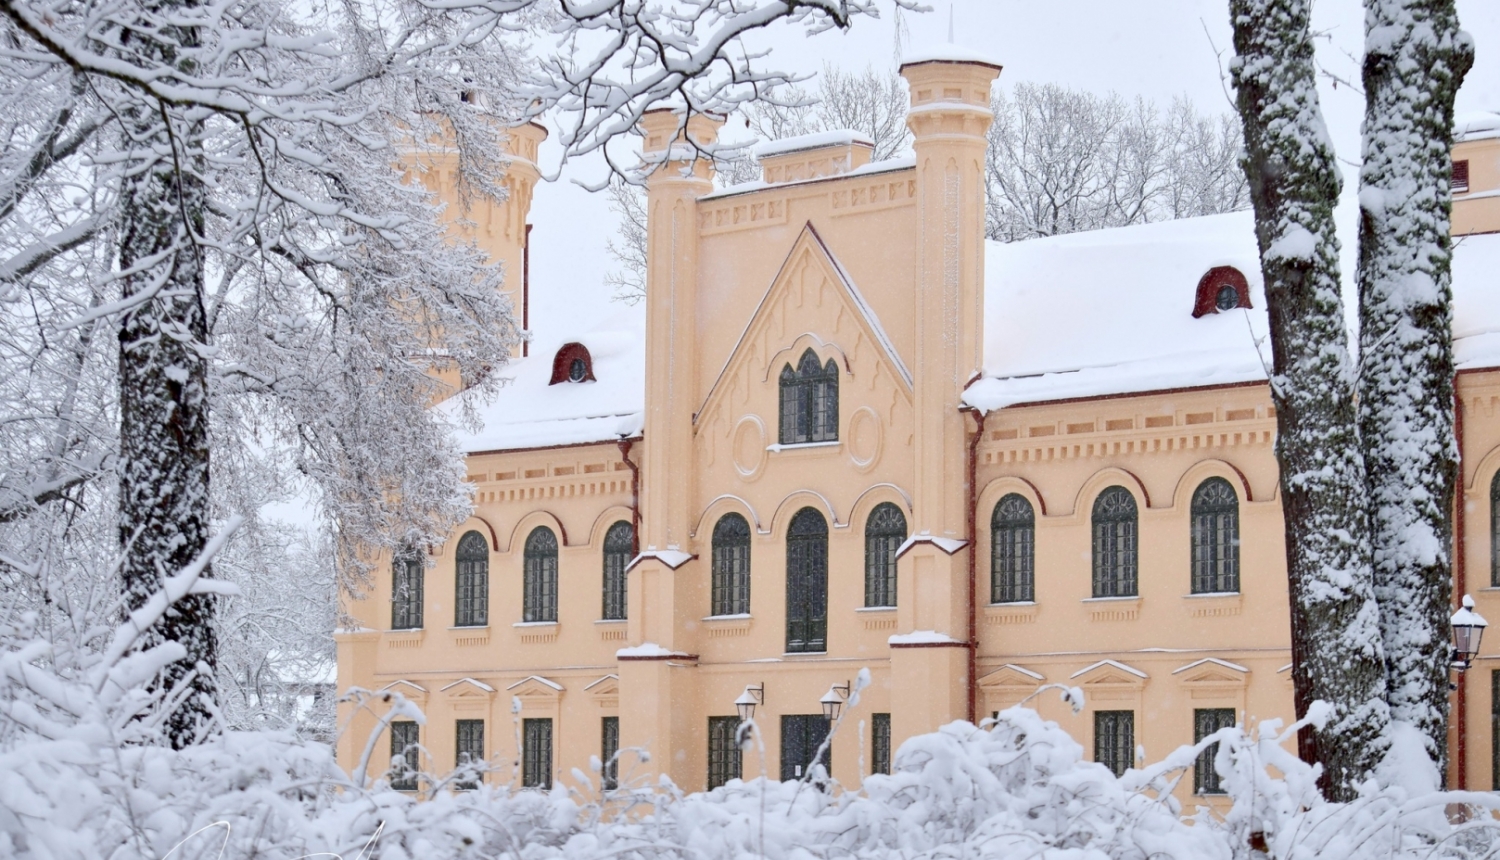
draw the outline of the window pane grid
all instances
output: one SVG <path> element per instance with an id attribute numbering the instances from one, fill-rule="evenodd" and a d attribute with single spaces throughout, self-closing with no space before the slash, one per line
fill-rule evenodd
<path id="1" fill-rule="evenodd" d="M 1122 776 L 1131 765 L 1134 757 L 1133 724 L 1133 711 L 1096 711 L 1094 717 L 1095 738 L 1094 743 L 1095 751 L 1094 760 L 1107 766 L 1117 777 Z"/>
<path id="2" fill-rule="evenodd" d="M 838 368 L 834 358 L 820 366 L 816 354 L 809 348 L 799 360 L 796 370 L 788 363 L 779 376 L 780 400 L 779 443 L 784 444 L 802 444 L 814 442 L 836 441 L 838 437 Z"/>
<path id="3" fill-rule="evenodd" d="M 1224 794 L 1221 782 L 1221 777 L 1213 765 L 1219 746 L 1216 742 L 1201 752 L 1196 761 L 1194 773 L 1194 794 Z M 1233 727 L 1236 723 L 1235 710 L 1231 708 L 1215 708 L 1211 709 L 1194 709 L 1194 744 L 1198 743 L 1208 736 L 1221 729 Z"/>
<path id="4" fill-rule="evenodd" d="M 821 514 L 810 508 L 804 508 L 793 517 L 787 536 L 787 652 L 826 652 L 827 606 L 827 525 Z"/>
<path id="5" fill-rule="evenodd" d="M 552 720 L 548 718 L 523 719 L 523 764 L 522 787 L 551 788 L 552 757 Z"/>
<path id="6" fill-rule="evenodd" d="M 411 553 L 400 556 L 393 562 L 392 629 L 420 629 L 423 624 L 423 591 L 425 568 L 424 560 L 418 555 Z"/>
<path id="7" fill-rule="evenodd" d="M 714 528 L 711 567 L 711 614 L 717 616 L 746 614 L 750 613 L 750 533 L 747 521 L 741 515 L 731 513 L 721 518 Z"/>
<path id="8" fill-rule="evenodd" d="M 1017 494 L 1007 494 L 996 506 L 992 521 L 992 603 L 1030 602 L 1034 600 L 1034 511 L 1029 501 Z"/>
<path id="9" fill-rule="evenodd" d="M 455 606 L 455 627 L 487 625 L 488 587 L 488 545 L 479 533 L 470 531 L 459 540 L 456 553 Z"/>
<path id="10" fill-rule="evenodd" d="M 707 788 L 711 790 L 727 783 L 731 780 L 741 778 L 742 752 L 738 744 L 738 732 L 741 721 L 735 716 L 708 717 L 708 777 Z"/>
<path id="11" fill-rule="evenodd" d="M 486 761 L 484 749 L 484 721 L 480 719 L 463 719 L 456 721 L 456 752 L 455 763 L 458 768 L 471 767 L 477 772 L 482 769 Z M 455 781 L 455 789 L 468 790 L 478 788 L 479 778 L 468 778 Z"/>
<path id="12" fill-rule="evenodd" d="M 603 766 L 601 776 L 601 785 L 604 790 L 612 790 L 618 788 L 618 762 L 616 758 L 619 748 L 619 717 L 603 717 L 601 724 L 601 762 Z"/>
<path id="13" fill-rule="evenodd" d="M 524 554 L 523 611 L 523 622 L 555 622 L 557 618 L 557 578 L 558 574 L 557 541 L 551 530 L 545 527 L 539 527 L 532 531 L 527 540 Z"/>
<path id="14" fill-rule="evenodd" d="M 1137 541 L 1137 509 L 1133 496 L 1124 488 L 1116 486 L 1106 489 L 1095 502 L 1093 514 L 1093 598 L 1136 596 L 1138 560 Z"/>
<path id="15" fill-rule="evenodd" d="M 1223 478 L 1211 478 L 1203 483 L 1195 492 L 1192 504 L 1192 593 L 1239 592 L 1238 499 L 1231 485 Z"/>
<path id="16" fill-rule="evenodd" d="M 871 772 L 875 774 L 889 774 L 891 770 L 891 725 L 889 713 L 873 713 L 872 717 L 871 730 Z"/>
<path id="17" fill-rule="evenodd" d="M 904 516 L 894 504 L 883 503 L 873 510 L 867 522 L 866 535 L 866 550 L 865 607 L 891 607 L 896 605 L 897 595 L 897 553 L 901 545 L 905 541 L 907 528 Z"/>
<path id="18" fill-rule="evenodd" d="M 419 749 L 419 725 L 413 721 L 392 721 L 390 725 L 392 769 L 391 787 L 396 790 L 413 791 L 418 788 Z"/>
<path id="19" fill-rule="evenodd" d="M 626 569 L 632 559 L 633 539 L 632 525 L 625 522 L 619 522 L 611 526 L 604 541 L 603 573 L 603 597 L 602 618 L 606 620 L 626 620 L 627 584 Z"/>

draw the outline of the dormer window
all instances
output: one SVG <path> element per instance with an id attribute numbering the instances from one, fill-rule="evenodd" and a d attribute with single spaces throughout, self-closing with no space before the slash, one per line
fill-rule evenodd
<path id="1" fill-rule="evenodd" d="M 1247 278 L 1237 269 L 1228 265 L 1211 268 L 1200 280 L 1197 287 L 1193 314 L 1195 318 L 1242 308 L 1247 309 L 1252 307 Z"/>
<path id="2" fill-rule="evenodd" d="M 595 381 L 591 357 L 586 347 L 580 343 L 569 343 L 560 348 L 555 354 L 550 384 L 591 382 Z"/>

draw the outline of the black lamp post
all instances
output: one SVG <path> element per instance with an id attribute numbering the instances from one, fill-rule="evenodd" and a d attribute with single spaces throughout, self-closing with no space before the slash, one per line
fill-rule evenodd
<path id="1" fill-rule="evenodd" d="M 763 682 L 758 686 L 747 686 L 743 692 L 735 701 L 736 706 L 741 722 L 747 722 L 752 719 L 757 705 L 764 703 L 765 691 Z"/>
<path id="2" fill-rule="evenodd" d="M 1451 659 L 1452 665 L 1461 672 L 1467 670 L 1478 653 L 1483 632 L 1488 622 L 1474 611 L 1475 602 L 1472 596 L 1465 595 L 1462 601 L 1462 606 L 1451 618 L 1453 648 Z"/>

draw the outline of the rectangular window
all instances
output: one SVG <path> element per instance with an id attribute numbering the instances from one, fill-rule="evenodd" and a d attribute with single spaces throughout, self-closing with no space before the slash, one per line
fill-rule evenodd
<path id="1" fill-rule="evenodd" d="M 551 787 L 553 752 L 553 720 L 546 718 L 529 718 L 523 720 L 523 763 L 522 786 L 546 789 Z"/>
<path id="2" fill-rule="evenodd" d="M 415 791 L 418 787 L 417 773 L 419 766 L 419 725 L 413 721 L 394 721 L 390 723 L 391 747 L 391 787 L 396 790 L 407 791 Z"/>
<path id="3" fill-rule="evenodd" d="M 601 762 L 603 766 L 601 777 L 601 785 L 604 790 L 612 790 L 618 788 L 618 763 L 616 758 L 619 748 L 619 717 L 603 717 L 601 723 Z"/>
<path id="4" fill-rule="evenodd" d="M 1491 693 L 1492 749 L 1492 790 L 1500 791 L 1500 669 L 1492 671 Z"/>
<path id="5" fill-rule="evenodd" d="M 804 776 L 808 767 L 813 764 L 815 755 L 828 733 L 830 722 L 820 714 L 808 715 L 783 715 L 781 719 L 781 781 L 799 780 Z M 818 761 L 826 772 L 831 772 L 831 749 L 825 749 L 822 756 Z"/>
<path id="6" fill-rule="evenodd" d="M 708 775 L 707 788 L 711 790 L 725 784 L 731 780 L 741 778 L 742 753 L 738 743 L 738 731 L 741 723 L 737 716 L 708 717 Z"/>
<path id="7" fill-rule="evenodd" d="M 455 782 L 455 788 L 462 790 L 475 789 L 482 778 L 480 774 L 486 760 L 484 748 L 484 721 L 480 719 L 463 719 L 456 721 L 456 765 L 459 769 L 468 767 L 474 769 L 472 775 L 467 775 Z"/>
<path id="8" fill-rule="evenodd" d="M 1215 743 L 1200 753 L 1195 766 L 1194 779 L 1195 795 L 1224 794 L 1220 774 L 1215 770 L 1214 761 L 1219 745 Z M 1236 714 L 1234 708 L 1214 708 L 1210 709 L 1194 709 L 1194 744 L 1199 743 L 1206 737 L 1222 729 L 1232 727 L 1236 724 Z"/>
<path id="9" fill-rule="evenodd" d="M 1452 170 L 1451 193 L 1463 193 L 1468 191 L 1469 187 L 1469 162 L 1466 160 L 1453 161 Z"/>
<path id="10" fill-rule="evenodd" d="M 1133 723 L 1134 711 L 1096 711 L 1094 715 L 1095 738 L 1094 743 L 1094 760 L 1105 765 L 1118 777 L 1131 767 L 1134 757 Z"/>
<path id="11" fill-rule="evenodd" d="M 871 747 L 872 753 L 871 772 L 875 774 L 889 774 L 891 770 L 891 715 L 887 713 L 873 713 L 872 717 L 871 730 Z"/>

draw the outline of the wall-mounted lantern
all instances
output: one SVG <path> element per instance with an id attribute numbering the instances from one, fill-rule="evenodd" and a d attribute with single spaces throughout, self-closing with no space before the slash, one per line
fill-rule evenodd
<path id="1" fill-rule="evenodd" d="M 753 718 L 756 705 L 764 704 L 765 694 L 764 682 L 757 686 L 748 685 L 739 697 L 734 701 L 741 722 L 747 722 Z"/>
<path id="2" fill-rule="evenodd" d="M 850 692 L 850 686 L 847 682 L 843 685 L 832 685 L 820 701 L 825 719 L 833 721 L 838 719 L 842 706 L 848 699 Z"/>
<path id="3" fill-rule="evenodd" d="M 1475 602 L 1472 596 L 1465 595 L 1462 601 L 1462 607 L 1452 616 L 1451 621 L 1453 649 L 1451 659 L 1453 666 L 1462 672 L 1468 669 L 1480 648 L 1480 643 L 1487 621 L 1474 611 Z"/>

